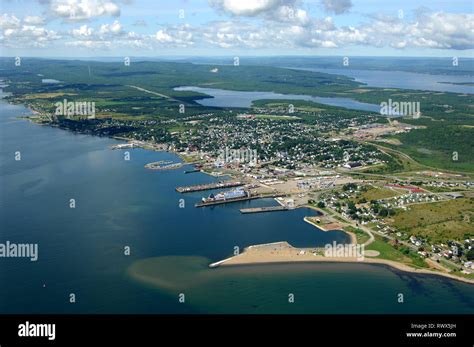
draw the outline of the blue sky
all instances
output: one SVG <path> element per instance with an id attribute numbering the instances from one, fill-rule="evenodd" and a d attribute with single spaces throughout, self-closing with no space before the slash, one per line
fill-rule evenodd
<path id="1" fill-rule="evenodd" d="M 444 1 L 372 0 L 182 0 L 175 1 L 126 0 L 1 0 L 0 28 L 1 56 L 83 57 L 88 56 L 181 56 L 208 55 L 215 56 L 238 55 L 326 55 L 447 56 L 474 57 L 474 28 L 473 1 L 459 0 Z"/>

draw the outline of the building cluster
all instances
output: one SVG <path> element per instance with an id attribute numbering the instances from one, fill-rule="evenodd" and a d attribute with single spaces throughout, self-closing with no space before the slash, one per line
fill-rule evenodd
<path id="1" fill-rule="evenodd" d="M 374 230 L 389 237 L 397 242 L 402 242 L 411 247 L 412 251 L 425 258 L 430 258 L 436 261 L 447 261 L 453 266 L 465 273 L 471 273 L 474 269 L 474 239 L 468 238 L 463 241 L 449 240 L 444 243 L 437 243 L 418 235 L 413 235 L 388 224 L 385 218 L 396 214 L 401 209 L 408 209 L 410 204 L 428 203 L 458 198 L 457 194 L 449 193 L 439 194 L 412 192 L 390 198 L 367 201 L 359 197 L 366 187 L 352 183 L 344 186 L 339 190 L 333 190 L 321 195 L 317 206 L 328 208 L 340 213 L 342 217 L 352 220 L 361 225 L 368 225 Z M 415 189 L 411 186 L 405 186 L 406 190 Z M 358 200 L 358 203 L 353 202 Z"/>
<path id="2" fill-rule="evenodd" d="M 189 127 L 185 130 L 172 135 L 172 142 L 177 151 L 194 151 L 217 157 L 222 150 L 226 148 L 257 151 L 259 162 L 266 163 L 270 162 L 276 166 L 292 170 L 300 170 L 316 166 L 327 169 L 346 167 L 354 168 L 383 163 L 383 154 L 373 147 L 348 140 L 327 136 L 317 126 L 299 122 L 292 122 L 261 118 L 224 118 L 212 118 Z"/>

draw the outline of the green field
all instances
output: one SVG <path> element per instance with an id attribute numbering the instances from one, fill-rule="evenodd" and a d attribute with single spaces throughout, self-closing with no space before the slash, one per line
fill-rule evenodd
<path id="1" fill-rule="evenodd" d="M 449 240 L 464 240 L 469 236 L 474 237 L 474 198 L 463 198 L 453 200 L 431 203 L 410 205 L 408 210 L 398 210 L 395 216 L 391 217 L 388 222 L 399 230 L 409 234 L 421 237 L 432 243 L 445 243 Z"/>
<path id="2" fill-rule="evenodd" d="M 358 203 L 359 203 L 364 199 L 367 201 L 375 200 L 379 200 L 393 197 L 401 195 L 402 193 L 396 191 L 388 188 L 380 187 L 375 187 L 369 186 L 367 190 L 362 192 L 361 194 L 357 196 L 356 201 Z"/>
<path id="3" fill-rule="evenodd" d="M 365 250 L 374 250 L 379 252 L 381 254 L 376 258 L 380 258 L 394 261 L 403 263 L 412 266 L 422 268 L 428 267 L 428 264 L 418 255 L 412 252 L 413 251 L 408 252 L 406 247 L 402 247 L 398 246 L 399 248 L 388 243 L 388 240 L 380 236 L 376 235 L 374 242 L 367 246 Z M 405 252 L 401 251 L 405 248 Z"/>
<path id="4" fill-rule="evenodd" d="M 357 241 L 358 244 L 362 244 L 369 240 L 369 238 L 370 238 L 368 234 L 362 230 L 358 228 L 355 228 L 351 226 L 348 226 L 343 229 L 346 231 L 348 231 L 354 233 L 356 237 Z"/>

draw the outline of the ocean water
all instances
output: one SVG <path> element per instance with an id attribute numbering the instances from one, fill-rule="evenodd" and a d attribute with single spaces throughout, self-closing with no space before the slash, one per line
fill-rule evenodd
<path id="1" fill-rule="evenodd" d="M 438 276 L 412 274 L 401 272 L 385 266 L 362 264 L 321 263 L 271 264 L 219 267 L 215 269 L 207 269 L 207 259 L 196 257 L 159 257 L 138 261 L 129 268 L 129 276 L 150 288 L 156 288 L 177 300 L 179 293 L 184 294 L 187 301 L 201 313 L 233 313 L 280 314 L 284 313 L 307 314 L 349 314 L 358 313 L 362 314 L 469 313 L 473 310 L 473 290 L 472 285 L 457 282 Z M 399 302 L 400 293 L 403 297 L 403 302 Z M 295 301 L 289 302 L 290 294 Z"/>
<path id="2" fill-rule="evenodd" d="M 179 160 L 174 154 L 137 149 L 130 150 L 131 161 L 124 161 L 124 151 L 111 150 L 107 147 L 118 142 L 110 139 L 75 134 L 59 129 L 37 125 L 16 117 L 30 113 L 23 106 L 2 103 L 0 121 L 0 242 L 37 243 L 39 247 L 39 260 L 0 258 L 0 280 L 2 284 L 0 291 L 0 312 L 175 312 L 174 301 L 160 299 L 156 293 L 147 299 L 146 291 L 125 277 L 127 267 L 136 260 L 148 257 L 172 255 L 200 255 L 215 261 L 232 254 L 235 246 L 242 248 L 257 243 L 287 240 L 296 246 L 311 245 L 323 245 L 335 239 L 341 242 L 347 241 L 347 236 L 341 232 L 325 233 L 304 222 L 303 217 L 315 213 L 305 208 L 275 215 L 270 218 L 262 214 L 241 216 L 238 208 L 274 204 L 273 200 L 244 202 L 231 205 L 197 209 L 193 206 L 206 192 L 182 195 L 174 191 L 175 186 L 212 182 L 215 178 L 199 173 L 185 175 L 183 169 L 171 171 L 151 171 L 143 167 L 146 163 L 159 160 Z M 76 293 L 77 303 L 72 305 L 67 302 L 69 293 Z M 131 247 L 131 256 L 124 256 L 124 246 Z M 185 208 L 178 208 L 181 197 L 185 199 Z M 21 161 L 15 161 L 15 152 L 21 152 Z M 70 209 L 70 199 L 75 199 L 76 208 Z"/>
<path id="3" fill-rule="evenodd" d="M 306 313 L 441 312 L 473 312 L 474 286 L 438 277 L 403 273 L 381 266 L 358 264 L 287 264 L 208 269 L 209 263 L 231 255 L 236 245 L 241 249 L 252 244 L 286 240 L 296 246 L 320 246 L 333 241 L 344 242 L 349 239 L 343 232 L 323 232 L 303 221 L 303 217 L 315 213 L 307 209 L 266 214 L 240 215 L 238 208 L 274 204 L 272 200 L 262 200 L 198 209 L 193 206 L 207 191 L 183 195 L 174 191 L 175 186 L 212 182 L 215 178 L 199 173 L 185 175 L 182 169 L 170 171 L 151 171 L 143 167 L 146 163 L 159 160 L 179 160 L 174 154 L 136 149 L 130 150 L 131 161 L 124 160 L 124 151 L 108 149 L 116 140 L 72 133 L 55 128 L 37 125 L 18 117 L 30 113 L 22 106 L 0 102 L 0 242 L 37 243 L 39 248 L 38 262 L 23 258 L 0 258 L 0 313 L 269 313 L 302 312 Z M 405 304 L 400 305 L 394 301 L 400 292 L 405 294 Z M 289 306 L 287 302 L 288 293 L 295 293 L 295 305 Z M 186 303 L 179 304 L 178 293 L 186 293 Z M 76 303 L 69 303 L 70 293 L 76 294 Z M 178 207 L 180 198 L 185 198 L 185 208 Z M 123 255 L 126 245 L 132 250 L 129 256 Z M 76 207 L 70 209 L 70 199 L 75 199 Z M 15 161 L 15 152 L 20 152 L 21 160 Z"/>
<path id="4" fill-rule="evenodd" d="M 474 84 L 474 77 L 461 75 L 445 75 L 421 73 L 404 71 L 359 70 L 350 67 L 337 69 L 325 68 L 303 68 L 288 66 L 288 68 L 320 72 L 338 75 L 342 75 L 353 78 L 357 81 L 365 84 L 370 87 L 407 89 L 429 91 L 459 93 L 474 94 L 474 86 L 464 84 L 467 83 Z"/>

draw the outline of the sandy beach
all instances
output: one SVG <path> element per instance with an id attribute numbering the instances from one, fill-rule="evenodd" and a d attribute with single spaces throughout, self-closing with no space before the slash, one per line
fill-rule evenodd
<path id="1" fill-rule="evenodd" d="M 255 264 L 274 263 L 314 262 L 332 262 L 355 263 L 383 264 L 407 272 L 443 276 L 470 284 L 474 284 L 474 280 L 469 279 L 456 276 L 448 273 L 425 269 L 417 269 L 401 263 L 385 259 L 365 257 L 361 260 L 354 257 L 325 257 L 323 248 L 296 248 L 284 241 L 273 243 L 249 246 L 244 252 L 236 256 L 225 259 L 215 263 L 210 264 L 209 267 L 245 265 Z"/>

